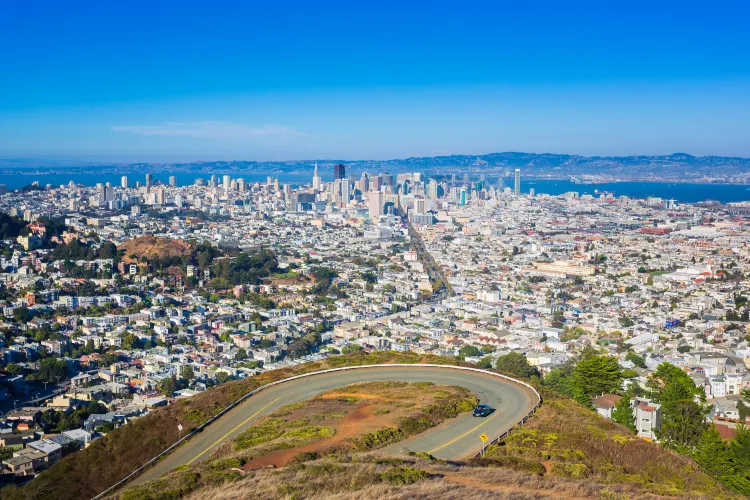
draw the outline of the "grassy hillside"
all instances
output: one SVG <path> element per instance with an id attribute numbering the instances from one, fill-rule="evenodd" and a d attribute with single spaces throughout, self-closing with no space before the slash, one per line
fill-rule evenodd
<path id="1" fill-rule="evenodd" d="M 654 444 L 628 437 L 625 429 L 604 419 L 570 400 L 554 400 L 545 404 L 523 430 L 513 434 L 504 442 L 490 448 L 484 458 L 453 462 L 437 460 L 425 454 L 388 456 L 374 452 L 359 452 L 355 449 L 337 449 L 328 454 L 301 454 L 280 469 L 227 469 L 227 463 L 218 460 L 198 470 L 185 468 L 174 472 L 145 489 L 132 490 L 121 496 L 122 500 L 166 499 L 181 495 L 191 500 L 258 499 L 369 499 L 373 498 L 414 500 L 442 498 L 480 499 L 510 498 L 517 499 L 572 499 L 587 498 L 611 500 L 666 498 L 740 498 L 728 492 L 686 459 Z M 226 474 L 218 481 L 216 473 Z"/>
<path id="2" fill-rule="evenodd" d="M 297 449 L 329 439 L 342 431 L 333 420 L 309 420 L 301 432 L 287 422 L 314 416 L 320 408 L 287 408 L 288 416 L 278 412 L 271 418 L 285 421 L 266 424 L 265 430 L 243 434 L 247 448 L 235 449 L 229 443 L 198 469 L 183 467 L 160 479 L 168 482 L 159 487 L 133 494 L 133 498 L 163 499 L 184 496 L 193 499 L 218 500 L 224 498 L 272 499 L 277 498 L 396 498 L 413 499 L 456 498 L 479 499 L 503 496 L 515 498 L 604 498 L 609 499 L 673 497 L 690 498 L 733 498 L 731 494 L 706 475 L 692 461 L 651 443 L 634 439 L 626 429 L 571 401 L 546 390 L 544 405 L 526 425 L 497 446 L 490 447 L 483 459 L 448 463 L 421 456 L 388 457 L 377 454 L 378 442 L 390 439 L 401 427 L 398 422 L 370 429 L 374 431 L 389 427 L 396 430 L 366 438 L 375 446 L 361 446 L 363 435 L 349 435 L 345 446 L 300 451 L 290 461 L 267 462 L 281 468 L 252 470 L 254 459 L 285 449 L 290 443 Z M 457 364 L 456 359 L 417 355 L 412 353 L 380 352 L 333 357 L 323 362 L 268 373 L 251 379 L 227 384 L 162 409 L 114 431 L 85 450 L 69 456 L 22 488 L 1 490 L 0 497 L 12 499 L 53 498 L 57 500 L 88 498 L 109 486 L 176 440 L 178 421 L 194 427 L 240 396 L 258 385 L 297 374 L 335 367 L 395 362 Z M 338 404 L 346 406 L 346 397 L 357 398 L 357 394 L 344 394 Z M 423 411 L 430 403 L 423 401 L 412 409 Z M 179 484 L 178 491 L 168 489 Z"/>
<path id="3" fill-rule="evenodd" d="M 75 500 L 92 497 L 115 483 L 179 439 L 177 426 L 180 422 L 188 431 L 194 429 L 246 393 L 266 383 L 304 373 L 337 367 L 384 363 L 421 363 L 458 364 L 454 359 L 431 356 L 420 356 L 412 353 L 380 352 L 371 354 L 360 353 L 334 357 L 322 362 L 306 364 L 292 369 L 275 370 L 246 380 L 230 382 L 164 408 L 159 409 L 118 429 L 95 441 L 86 449 L 66 457 L 36 478 L 20 488 L 8 487 L 0 490 L 0 497 L 12 499 L 33 499 L 53 497 L 57 500 Z"/>
<path id="4" fill-rule="evenodd" d="M 306 402 L 289 405 L 251 426 L 235 439 L 222 445 L 205 461 L 185 467 L 139 486 L 129 488 L 120 495 L 121 500 L 143 500 L 155 498 L 170 498 L 236 481 L 253 471 L 267 467 L 297 467 L 307 460 L 314 460 L 321 456 L 350 454 L 379 448 L 424 431 L 473 408 L 478 400 L 464 388 L 434 385 L 428 382 L 410 384 L 392 381 L 357 384 L 320 395 Z"/>

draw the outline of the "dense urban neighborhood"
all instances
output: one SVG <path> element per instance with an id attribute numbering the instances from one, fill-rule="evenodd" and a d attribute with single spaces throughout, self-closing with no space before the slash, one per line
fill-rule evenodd
<path id="1" fill-rule="evenodd" d="M 520 192 L 520 170 L 515 170 L 515 184 L 508 187 L 478 176 L 433 176 L 411 173 L 347 176 L 344 165 L 335 165 L 333 182 L 324 182 L 316 169 L 311 182 L 294 187 L 271 177 L 263 184 L 224 175 L 178 187 L 174 176 L 160 183 L 148 173 L 142 183 L 123 176 L 121 185 L 32 185 L 0 195 L 0 364 L 0 454 L 3 482 L 21 484 L 110 432 L 152 412 L 228 382 L 349 353 L 387 351 L 442 356 L 523 378 L 575 401 L 631 429 L 633 435 L 688 455 L 704 466 L 723 456 L 750 450 L 750 437 L 743 424 L 750 420 L 750 249 L 750 204 L 684 204 L 660 198 L 633 199 L 608 193 L 551 195 Z M 738 492 L 750 493 L 750 470 L 735 465 L 715 476 Z"/>

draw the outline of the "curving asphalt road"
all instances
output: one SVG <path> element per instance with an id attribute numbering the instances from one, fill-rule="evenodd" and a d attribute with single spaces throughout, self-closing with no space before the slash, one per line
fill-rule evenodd
<path id="1" fill-rule="evenodd" d="M 435 367 L 417 367 L 400 366 L 353 370 L 317 375 L 281 384 L 260 392 L 230 411 L 131 482 L 137 484 L 153 479 L 181 465 L 194 463 L 209 458 L 213 450 L 228 439 L 232 439 L 252 424 L 283 406 L 307 400 L 321 393 L 354 383 L 389 380 L 409 382 L 429 381 L 436 384 L 461 386 L 470 390 L 479 398 L 481 403 L 490 405 L 495 410 L 489 417 L 475 418 L 469 413 L 462 414 L 426 432 L 385 448 L 381 451 L 397 452 L 405 448 L 414 451 L 423 451 L 444 459 L 459 459 L 473 455 L 481 449 L 480 435 L 485 432 L 491 439 L 501 434 L 520 420 L 537 402 L 536 394 L 524 387 L 483 373 Z"/>

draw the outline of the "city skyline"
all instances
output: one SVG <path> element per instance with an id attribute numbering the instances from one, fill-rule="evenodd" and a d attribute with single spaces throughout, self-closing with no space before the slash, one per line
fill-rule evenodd
<path id="1" fill-rule="evenodd" d="M 188 2 L 180 11 L 140 3 L 127 10 L 93 5 L 73 12 L 59 6 L 9 6 L 0 22 L 0 41 L 15 48 L 0 56 L 6 73 L 0 85 L 0 157 L 109 161 L 292 160 L 316 158 L 381 159 L 499 151 L 555 152 L 586 155 L 669 154 L 680 150 L 695 155 L 750 156 L 750 145 L 743 134 L 750 124 L 750 70 L 745 53 L 749 38 L 741 23 L 748 13 L 748 5 L 736 1 L 722 6 L 671 5 L 585 6 L 479 4 L 461 11 L 440 3 L 424 8 L 387 5 L 351 7 L 329 3 L 318 6 L 234 6 L 229 17 L 225 9 L 200 9 Z"/>

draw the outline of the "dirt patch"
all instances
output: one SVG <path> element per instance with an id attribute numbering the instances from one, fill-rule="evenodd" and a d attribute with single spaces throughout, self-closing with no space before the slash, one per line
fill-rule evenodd
<path id="1" fill-rule="evenodd" d="M 293 458 L 299 454 L 307 452 L 321 453 L 338 446 L 353 446 L 345 440 L 376 428 L 393 426 L 393 418 L 388 415 L 375 415 L 374 411 L 378 408 L 373 404 L 361 404 L 354 411 L 328 425 L 337 431 L 333 437 L 320 440 L 310 444 L 298 447 L 275 451 L 252 459 L 245 464 L 244 469 L 249 470 L 267 467 L 282 467 L 290 463 Z"/>

